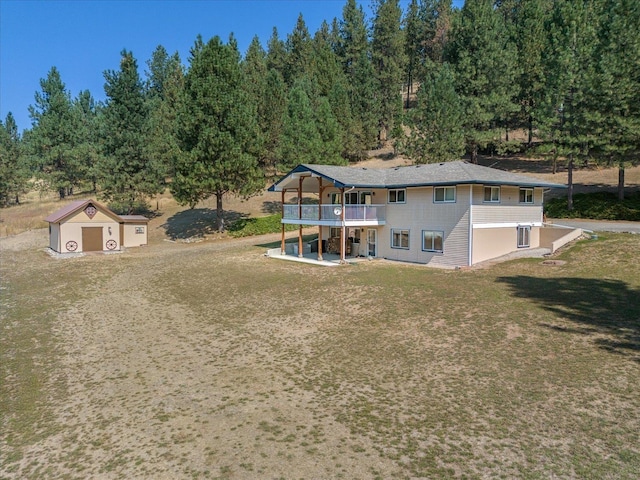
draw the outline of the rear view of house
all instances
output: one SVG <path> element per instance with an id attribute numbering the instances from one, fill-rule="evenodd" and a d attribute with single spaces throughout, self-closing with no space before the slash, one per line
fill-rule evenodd
<path id="1" fill-rule="evenodd" d="M 140 215 L 119 216 L 104 206 L 92 200 L 80 200 L 71 203 L 45 218 L 45 221 L 49 222 L 49 247 L 54 251 L 60 253 L 68 253 L 106 251 L 118 251 L 125 247 L 147 245 L 148 218 Z"/>
<path id="2" fill-rule="evenodd" d="M 552 250 L 581 234 L 543 225 L 543 196 L 546 189 L 566 186 L 461 161 L 385 169 L 373 169 L 318 165 L 300 165 L 271 187 L 271 191 L 282 191 L 283 209 L 283 224 L 318 225 L 318 259 L 322 259 L 323 252 L 339 254 L 342 261 L 348 256 L 376 257 L 448 267 L 468 266 L 514 252 L 545 248 Z M 286 193 L 295 193 L 298 204 L 285 204 Z M 310 205 L 302 201 L 304 194 L 318 200 Z M 298 247 L 297 254 L 304 254 L 304 247 Z M 285 250 L 283 241 L 282 255 L 290 253 Z"/>

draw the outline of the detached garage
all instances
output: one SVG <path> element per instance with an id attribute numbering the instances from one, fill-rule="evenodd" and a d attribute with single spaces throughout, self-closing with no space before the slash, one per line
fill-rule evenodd
<path id="1" fill-rule="evenodd" d="M 148 218 L 138 215 L 119 216 L 104 206 L 92 200 L 80 200 L 71 203 L 50 215 L 45 219 L 49 224 L 50 248 L 59 253 L 103 251 L 117 251 L 125 247 L 147 245 Z"/>

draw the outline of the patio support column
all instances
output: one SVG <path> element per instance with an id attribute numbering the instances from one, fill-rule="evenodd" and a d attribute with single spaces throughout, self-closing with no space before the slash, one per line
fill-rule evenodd
<path id="1" fill-rule="evenodd" d="M 304 178 L 301 176 L 299 180 L 298 199 L 298 218 L 302 221 L 302 186 Z M 303 257 L 302 234 L 302 223 L 299 224 L 298 241 L 298 257 L 301 258 Z"/>
<path id="2" fill-rule="evenodd" d="M 281 222 L 281 254 L 284 255 L 286 254 L 285 245 L 285 224 Z M 281 202 L 282 206 L 281 209 L 282 218 L 284 219 L 285 192 L 284 188 L 281 193 Z"/>
<path id="3" fill-rule="evenodd" d="M 322 177 L 318 177 L 319 204 L 318 215 L 318 220 L 321 221 L 322 219 L 322 198 L 323 192 L 322 181 Z M 318 261 L 323 261 L 322 238 L 322 225 L 319 225 L 318 228 Z"/>
<path id="4" fill-rule="evenodd" d="M 341 203 L 342 201 L 341 210 L 341 231 L 340 254 L 340 263 L 346 263 L 346 240 L 345 235 L 346 237 L 345 220 L 345 189 L 341 187 Z"/>

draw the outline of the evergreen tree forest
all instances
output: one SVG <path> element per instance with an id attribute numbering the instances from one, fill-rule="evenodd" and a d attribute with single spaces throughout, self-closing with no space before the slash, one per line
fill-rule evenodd
<path id="1" fill-rule="evenodd" d="M 190 206 L 215 195 L 220 210 L 225 193 L 248 196 L 262 190 L 267 182 L 300 163 L 347 165 L 365 158 L 368 151 L 389 144 L 418 164 L 455 160 L 466 154 L 473 163 L 482 154 L 500 155 L 515 152 L 544 154 L 571 169 L 588 161 L 620 169 L 620 195 L 623 199 L 624 168 L 640 163 L 640 4 L 634 0 L 466 0 L 462 8 L 453 8 L 451 0 L 411 0 L 402 7 L 400 0 L 373 0 L 366 10 L 357 0 L 345 0 L 341 18 L 327 19 L 316 32 L 310 32 L 301 14 L 289 34 L 274 29 L 269 39 L 254 38 L 246 52 L 240 52 L 232 35 L 228 40 L 196 38 L 187 62 L 158 45 L 141 70 L 132 51 L 122 50 L 119 69 L 104 72 L 106 101 L 97 103 L 88 90 L 73 98 L 64 83 L 64 74 L 52 65 L 29 107 L 32 126 L 20 134 L 11 113 L 0 124 L 0 206 L 18 203 L 25 190 L 36 188 L 55 192 L 61 199 L 78 191 L 91 191 L 123 213 L 135 212 L 156 194 L 169 187 L 177 201 Z"/>

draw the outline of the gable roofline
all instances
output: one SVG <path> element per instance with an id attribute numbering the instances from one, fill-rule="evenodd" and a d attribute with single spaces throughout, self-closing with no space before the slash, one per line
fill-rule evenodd
<path id="1" fill-rule="evenodd" d="M 59 223 L 80 211 L 85 209 L 87 205 L 91 204 L 103 213 L 118 223 L 122 223 L 123 221 L 120 216 L 113 212 L 105 206 L 92 199 L 88 199 L 86 200 L 79 200 L 72 202 L 46 217 L 44 220 L 49 223 Z"/>
<path id="2" fill-rule="evenodd" d="M 556 188 L 566 188 L 565 185 L 546 181 L 537 178 L 473 164 L 463 161 L 453 161 L 449 162 L 382 169 L 373 169 L 343 166 L 300 164 L 292 170 L 280 180 L 269 187 L 268 191 L 275 192 L 294 187 L 282 187 L 300 177 L 319 177 L 329 180 L 338 188 L 381 188 L 381 189 L 474 184 L 479 185 L 503 185 L 527 187 Z"/>

